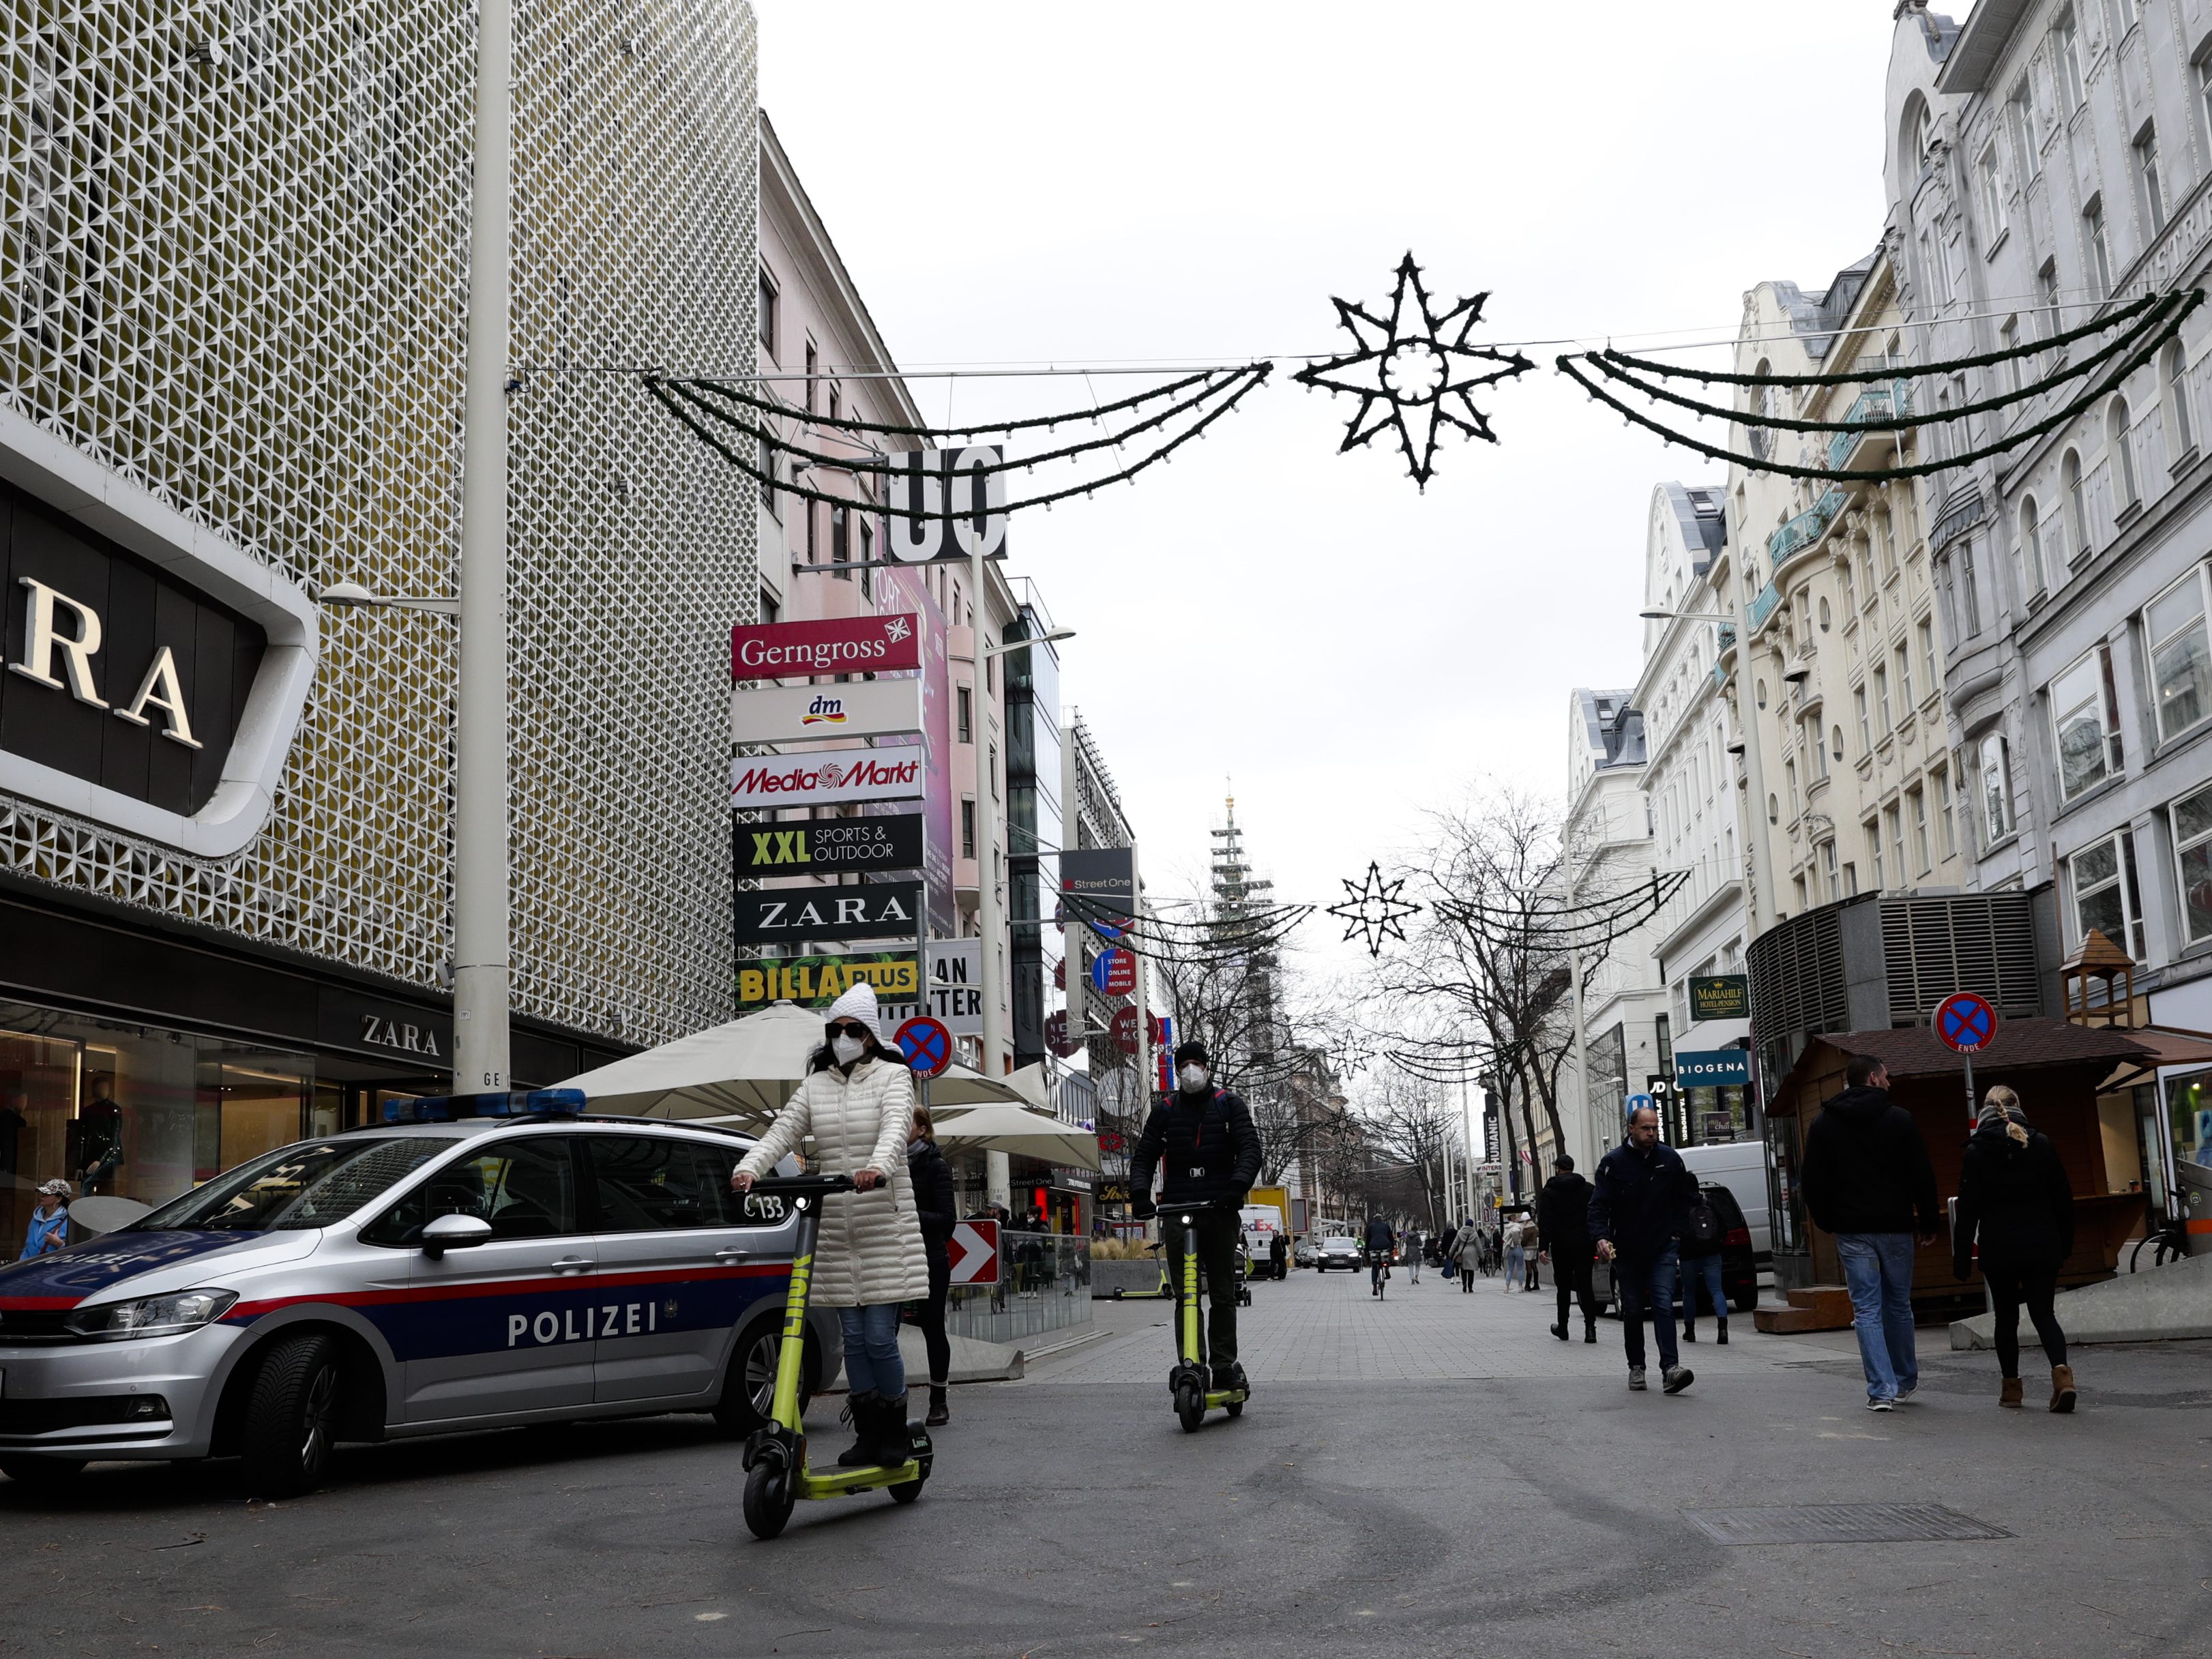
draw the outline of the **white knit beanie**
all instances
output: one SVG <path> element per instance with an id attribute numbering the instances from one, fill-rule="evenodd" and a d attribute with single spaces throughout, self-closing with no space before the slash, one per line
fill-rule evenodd
<path id="1" fill-rule="evenodd" d="M 833 1003 L 827 1013 L 825 1023 L 834 1023 L 842 1019 L 851 1019 L 865 1024 L 883 1042 L 877 996 L 872 986 L 864 980 L 852 985 Z"/>

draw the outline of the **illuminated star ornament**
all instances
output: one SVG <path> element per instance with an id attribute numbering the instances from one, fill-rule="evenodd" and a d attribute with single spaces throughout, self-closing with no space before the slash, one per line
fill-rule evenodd
<path id="1" fill-rule="evenodd" d="M 1341 298 L 1333 298 L 1341 323 L 1356 341 L 1358 349 L 1308 367 L 1292 375 L 1298 383 L 1355 396 L 1361 400 L 1339 453 L 1363 445 L 1384 428 L 1394 428 L 1417 485 L 1424 490 L 1431 477 L 1441 429 L 1448 426 L 1470 437 L 1497 442 L 1486 417 L 1472 401 L 1472 391 L 1528 371 L 1535 365 L 1516 352 L 1468 344 L 1468 334 L 1480 320 L 1488 292 L 1462 301 L 1440 316 L 1434 313 L 1410 251 L 1397 269 L 1397 283 L 1387 321 Z"/>
<path id="2" fill-rule="evenodd" d="M 1402 918 L 1418 913 L 1421 906 L 1399 900 L 1397 895 L 1404 884 L 1404 878 L 1387 882 L 1381 878 L 1378 865 L 1372 860 L 1364 883 L 1357 885 L 1349 878 L 1340 878 L 1349 896 L 1346 902 L 1328 908 L 1327 913 L 1348 921 L 1343 938 L 1347 940 L 1364 932 L 1371 957 L 1378 957 L 1385 938 L 1407 939 L 1400 924 Z"/>

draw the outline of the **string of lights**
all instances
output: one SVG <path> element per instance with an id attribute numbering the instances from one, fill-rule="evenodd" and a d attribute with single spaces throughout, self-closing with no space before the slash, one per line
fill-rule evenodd
<path id="1" fill-rule="evenodd" d="M 664 383 L 682 386 L 726 398 L 763 414 L 786 416 L 843 431 L 918 438 L 970 439 L 987 434 L 1004 434 L 1085 422 L 1176 393 L 1214 377 L 1248 372 L 1251 365 L 1208 368 L 1179 380 L 1088 410 L 1000 422 L 938 427 L 868 421 L 852 415 L 829 416 L 793 408 L 781 401 L 747 392 L 725 377 L 665 377 Z M 821 370 L 809 382 L 841 379 L 834 373 Z M 1079 374 L 1088 371 L 1079 368 L 1066 372 Z"/>

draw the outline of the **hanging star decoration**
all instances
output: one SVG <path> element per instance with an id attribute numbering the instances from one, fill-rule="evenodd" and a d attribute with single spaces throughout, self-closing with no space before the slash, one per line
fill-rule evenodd
<path id="1" fill-rule="evenodd" d="M 1497 435 L 1470 396 L 1474 390 L 1528 371 L 1535 364 L 1516 352 L 1468 344 L 1469 333 L 1480 320 L 1488 292 L 1464 300 L 1440 316 L 1435 313 L 1410 251 L 1397 269 L 1397 284 L 1387 320 L 1340 298 L 1333 298 L 1341 324 L 1352 336 L 1358 349 L 1300 369 L 1292 377 L 1302 385 L 1356 396 L 1361 400 L 1339 453 L 1363 445 L 1385 428 L 1395 429 L 1416 485 L 1425 490 L 1443 428 L 1494 443 Z M 1419 316 L 1408 316 L 1408 293 Z"/>
<path id="2" fill-rule="evenodd" d="M 1422 907 L 1397 898 L 1405 878 L 1386 881 L 1380 877 L 1379 866 L 1372 860 L 1364 883 L 1357 885 L 1349 878 L 1340 878 L 1349 896 L 1346 902 L 1328 908 L 1327 914 L 1348 921 L 1343 938 L 1347 940 L 1364 932 L 1370 957 L 1377 957 L 1386 938 L 1405 941 L 1406 936 L 1400 924 L 1402 918 L 1418 913 Z"/>

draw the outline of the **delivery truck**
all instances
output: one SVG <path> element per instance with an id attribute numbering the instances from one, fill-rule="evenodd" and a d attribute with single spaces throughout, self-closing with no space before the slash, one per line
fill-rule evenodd
<path id="1" fill-rule="evenodd" d="M 1285 1277 L 1288 1276 L 1291 1239 L 1289 1233 L 1290 1204 L 1286 1188 L 1278 1186 L 1256 1186 L 1249 1190 L 1245 1205 L 1240 1210 L 1240 1224 L 1253 1278 L 1273 1276 L 1272 1248 L 1277 1237 L 1283 1238 L 1285 1253 Z"/>

